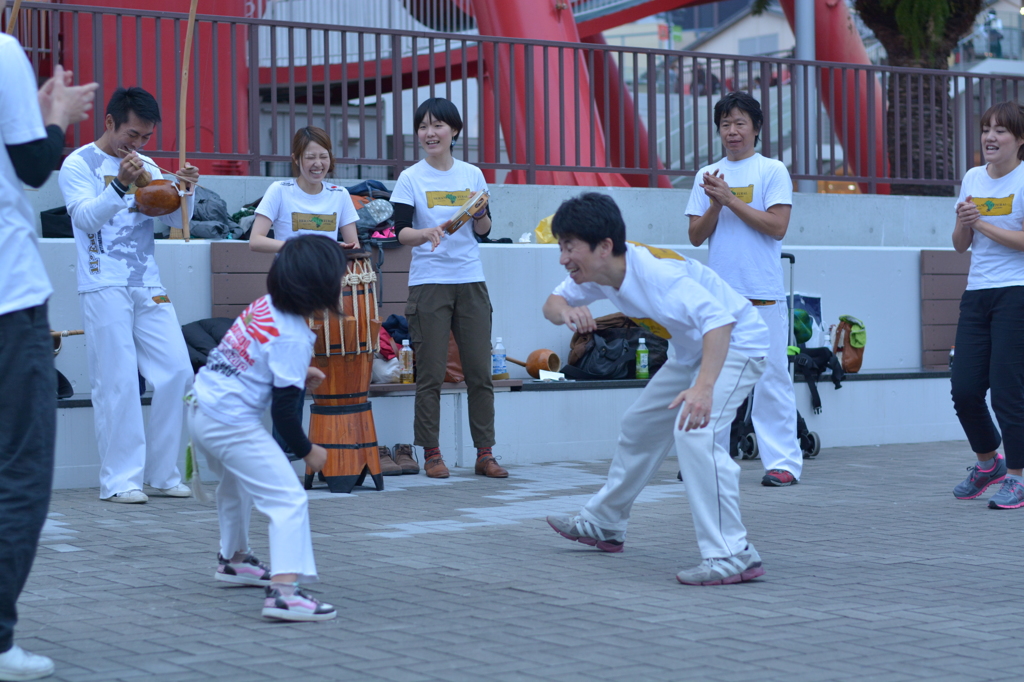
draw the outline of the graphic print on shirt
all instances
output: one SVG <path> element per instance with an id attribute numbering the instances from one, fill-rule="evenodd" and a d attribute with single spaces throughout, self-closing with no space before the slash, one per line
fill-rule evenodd
<path id="1" fill-rule="evenodd" d="M 102 233 L 89 233 L 87 236 L 89 240 L 89 265 L 91 274 L 100 274 L 100 262 L 97 254 L 103 253 L 102 237 Z"/>
<path id="2" fill-rule="evenodd" d="M 270 337 L 278 337 L 280 333 L 276 326 L 270 307 L 265 298 L 261 298 L 248 306 L 227 332 L 218 346 L 210 353 L 206 367 L 210 370 L 231 377 L 247 370 L 255 363 L 248 350 L 254 339 L 261 344 L 268 343 Z"/>
<path id="3" fill-rule="evenodd" d="M 292 231 L 297 232 L 301 230 L 333 232 L 337 229 L 337 214 L 317 214 L 292 212 Z"/>
<path id="4" fill-rule="evenodd" d="M 742 201 L 747 204 L 751 204 L 753 200 L 754 185 L 750 184 L 749 186 L 743 187 L 730 188 L 731 193 Z"/>
<path id="5" fill-rule="evenodd" d="M 473 193 L 469 188 L 461 191 L 426 191 L 427 208 L 433 208 L 438 206 L 449 207 L 461 206 L 469 200 Z"/>
<path id="6" fill-rule="evenodd" d="M 992 197 L 972 197 L 972 201 L 978 208 L 982 216 L 997 216 L 1010 215 L 1012 211 L 1015 194 L 1012 194 L 1007 197 L 998 198 Z"/>

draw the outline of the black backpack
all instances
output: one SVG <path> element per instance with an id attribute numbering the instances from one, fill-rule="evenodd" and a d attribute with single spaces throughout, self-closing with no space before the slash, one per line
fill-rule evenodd
<path id="1" fill-rule="evenodd" d="M 622 313 L 596 318 L 598 329 L 590 334 L 575 333 L 570 343 L 571 349 L 568 362 L 561 370 L 566 377 L 578 380 L 612 380 L 635 379 L 635 360 L 640 337 L 644 337 L 649 353 L 649 372 L 652 377 L 667 360 L 668 342 L 635 323 Z"/>

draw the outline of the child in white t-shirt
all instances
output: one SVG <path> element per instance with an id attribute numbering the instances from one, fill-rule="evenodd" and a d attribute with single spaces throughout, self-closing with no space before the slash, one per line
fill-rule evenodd
<path id="1" fill-rule="evenodd" d="M 221 478 L 216 492 L 221 541 L 216 579 L 235 584 L 266 586 L 263 617 L 289 621 L 326 620 L 337 616 L 333 606 L 318 601 L 299 588 L 299 583 L 318 580 L 310 533 L 307 496 L 284 452 L 262 425 L 260 419 L 269 405 L 275 427 L 297 456 L 303 458 L 311 471 L 320 471 L 326 460 L 326 449 L 309 442 L 301 425 L 301 404 L 297 399 L 304 387 L 315 388 L 326 376 L 310 365 L 315 337 L 305 321 L 313 312 L 328 309 L 340 315 L 339 304 L 346 259 L 343 250 L 323 238 L 303 235 L 285 242 L 267 277 L 268 294 L 253 302 L 234 323 L 196 378 L 194 390 L 189 396 L 188 426 L 194 448 L 205 455 L 211 470 Z M 253 506 L 269 518 L 269 540 L 272 571 L 251 554 L 248 541 L 249 512 Z"/>
<path id="2" fill-rule="evenodd" d="M 953 489 L 956 499 L 969 500 L 981 496 L 990 485 L 1003 484 L 988 503 L 990 509 L 1024 508 L 1024 315 L 1024 108 L 1014 102 L 1006 102 L 989 107 L 981 119 L 981 147 L 986 164 L 968 171 L 962 181 L 952 239 L 955 250 L 962 253 L 970 247 L 972 254 L 967 286 L 961 301 L 955 342 L 956 356 L 952 366 L 952 394 L 955 410 L 977 460 L 966 479 Z M 999 428 L 994 425 L 985 399 L 988 392 Z M 1002 444 L 1006 456 L 995 451 Z"/>
<path id="3" fill-rule="evenodd" d="M 251 250 L 266 253 L 278 252 L 285 241 L 302 234 L 311 234 L 325 236 L 337 241 L 340 229 L 342 247 L 351 248 L 359 247 L 355 222 L 359 218 L 346 189 L 325 180 L 335 169 L 331 140 L 326 132 L 316 127 L 305 127 L 294 133 L 292 145 L 292 161 L 297 173 L 295 179 L 275 182 L 267 190 L 257 209 L 249 241 Z M 274 239 L 267 236 L 272 226 L 274 230 Z"/>
<path id="4" fill-rule="evenodd" d="M 731 92 L 717 102 L 714 111 L 714 120 L 726 154 L 725 158 L 700 170 L 686 208 L 690 220 L 689 237 L 694 247 L 709 241 L 708 263 L 736 292 L 750 300 L 769 328 L 771 343 L 766 370 L 754 390 L 751 416 L 765 473 L 761 484 L 770 487 L 785 487 L 799 483 L 803 460 L 796 433 L 797 415 L 794 390 L 788 367 L 789 319 L 781 267 L 781 242 L 787 232 L 792 204 L 792 181 L 782 161 L 766 158 L 755 151 L 763 119 L 760 103 L 745 92 Z M 727 447 L 728 432 L 720 436 Z"/>
<path id="5" fill-rule="evenodd" d="M 509 473 L 494 460 L 494 404 L 490 360 L 491 308 L 475 235 L 487 236 L 491 228 L 489 208 L 477 212 L 472 221 L 451 235 L 443 229 L 473 193 L 488 188 L 479 168 L 454 158 L 451 152 L 464 125 L 456 106 L 444 98 L 426 99 L 415 112 L 414 125 L 425 158 L 401 173 L 390 199 L 395 207 L 395 226 L 399 242 L 413 247 L 406 314 L 416 361 L 416 389 L 414 431 L 415 443 L 425 448 L 424 470 L 429 477 L 446 478 L 450 475 L 439 450 L 440 390 L 446 370 L 449 334 L 454 334 L 467 384 L 470 428 L 477 454 L 475 474 L 504 479 Z"/>
<path id="6" fill-rule="evenodd" d="M 687 495 L 703 562 L 676 575 L 681 584 L 715 585 L 749 581 L 764 574 L 760 556 L 750 543 L 739 512 L 739 468 L 715 437 L 727 430 L 738 407 L 763 372 L 769 344 L 768 329 L 750 304 L 710 269 L 690 259 L 658 259 L 645 247 L 625 243 L 625 225 L 615 201 L 603 194 L 586 193 L 562 203 L 552 220 L 552 233 L 559 239 L 560 263 L 568 269 L 568 277 L 552 292 L 542 309 L 547 320 L 584 334 L 596 328 L 588 304 L 606 298 L 618 309 L 671 343 L 676 356 L 664 364 L 622 418 L 622 427 L 606 483 L 577 516 L 553 515 L 546 520 L 561 536 L 610 552 L 621 552 L 633 502 L 662 465 L 665 456 L 674 449 L 687 487 Z"/>

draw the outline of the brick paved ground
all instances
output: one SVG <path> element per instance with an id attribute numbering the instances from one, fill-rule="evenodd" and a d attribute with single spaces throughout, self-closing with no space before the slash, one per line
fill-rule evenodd
<path id="1" fill-rule="evenodd" d="M 805 468 L 804 483 L 784 490 L 760 487 L 760 462 L 743 462 L 742 508 L 750 533 L 765 561 L 766 577 L 735 587 L 686 587 L 675 582 L 674 572 L 699 561 L 684 491 L 669 460 L 636 506 L 624 553 L 611 556 L 558 537 L 542 520 L 547 513 L 576 511 L 602 481 L 608 462 L 515 467 L 508 481 L 483 479 L 462 468 L 446 483 L 415 477 L 387 478 L 388 491 L 339 496 L 314 491 L 311 511 L 323 598 L 340 608 L 337 620 L 312 624 L 277 624 L 261 620 L 259 589 L 228 587 L 214 581 L 217 524 L 214 509 L 189 501 L 155 498 L 147 505 L 121 506 L 97 501 L 96 490 L 58 491 L 32 577 L 22 598 L 19 642 L 27 649 L 54 657 L 63 680 L 442 680 L 784 680 L 791 681 L 1020 679 L 1020 657 L 1012 653 L 1017 612 L 1001 597 L 1021 564 L 1022 511 L 989 511 L 984 500 L 957 502 L 950 493 L 970 462 L 966 443 L 827 449 Z M 254 550 L 266 556 L 265 524 L 255 516 Z"/>

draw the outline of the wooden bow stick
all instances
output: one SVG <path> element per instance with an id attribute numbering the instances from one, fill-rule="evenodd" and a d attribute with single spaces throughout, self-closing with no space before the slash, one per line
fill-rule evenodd
<path id="1" fill-rule="evenodd" d="M 194 29 L 198 0 L 191 0 L 190 9 L 185 40 L 184 51 L 182 55 L 182 68 L 179 98 L 178 125 L 179 159 L 179 168 L 184 168 L 186 151 L 186 120 L 189 66 L 192 49 Z M 190 239 L 188 196 L 183 194 L 180 198 L 181 202 L 181 216 L 182 228 L 179 234 L 176 228 L 171 229 L 171 238 L 183 238 L 187 243 Z"/>
<path id="2" fill-rule="evenodd" d="M 8 24 L 5 32 L 9 35 L 13 35 L 16 25 L 22 0 L 15 0 Z"/>

